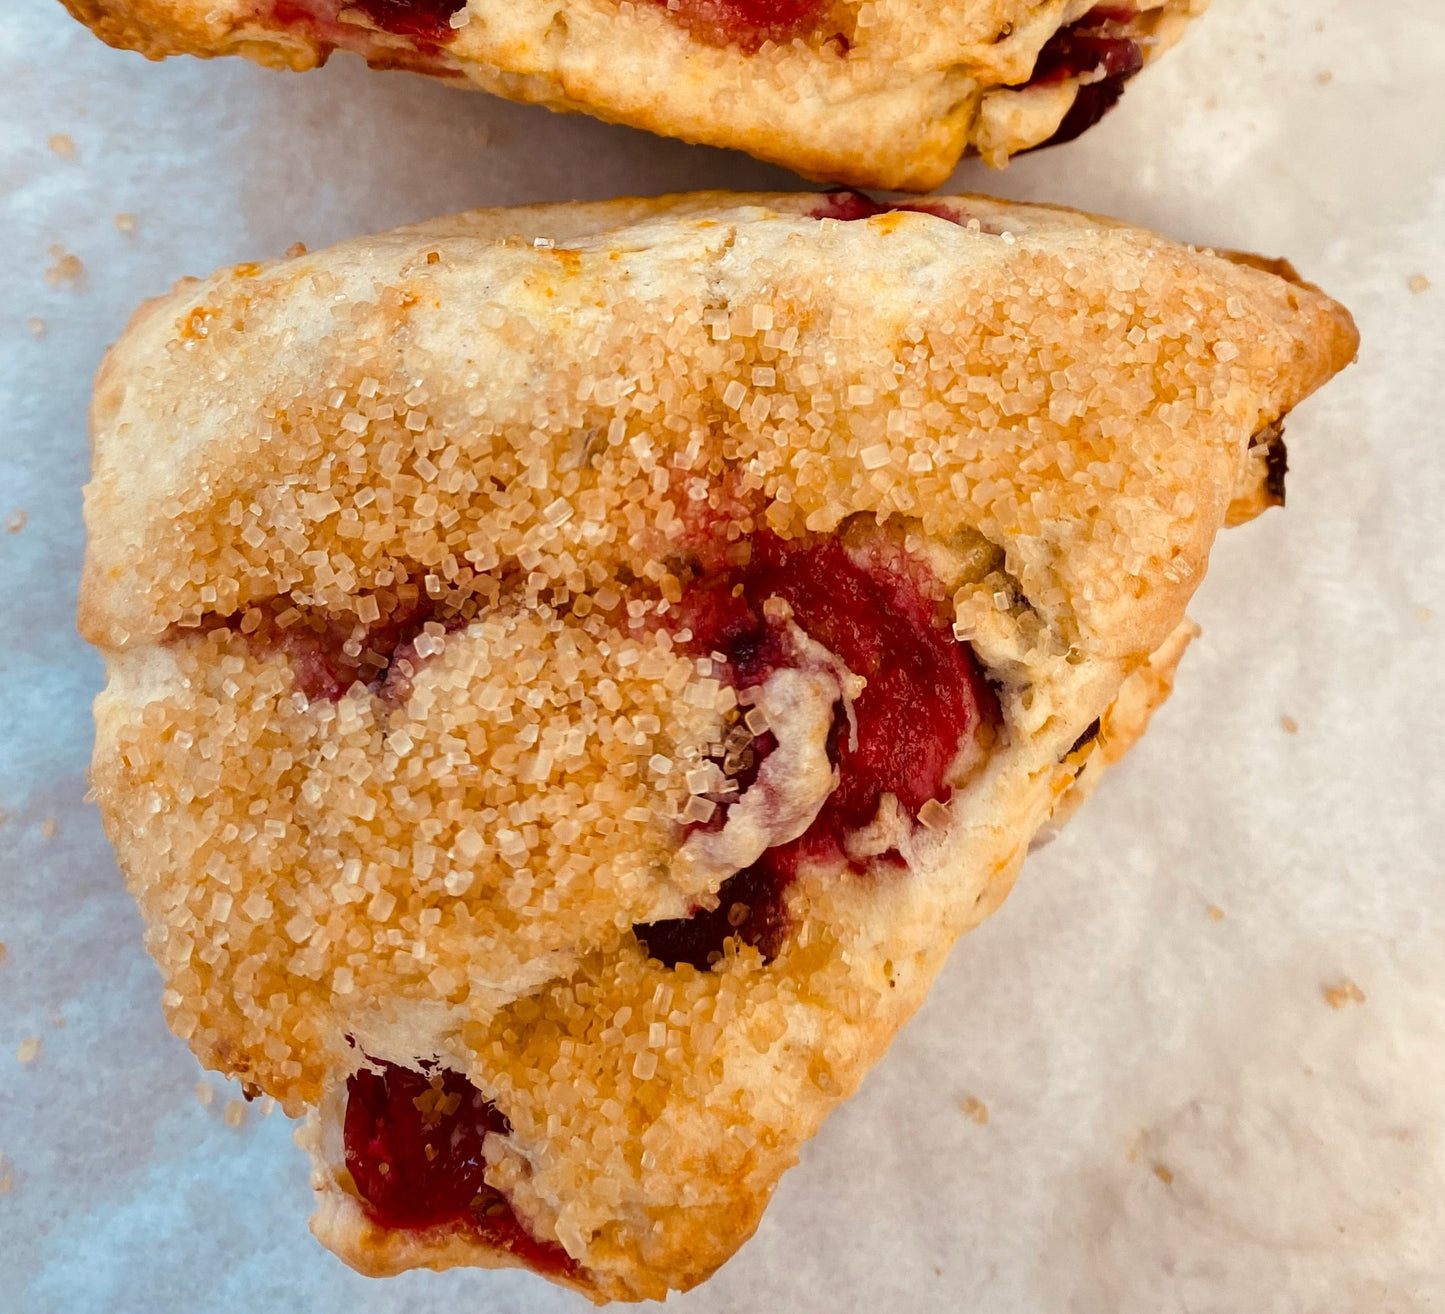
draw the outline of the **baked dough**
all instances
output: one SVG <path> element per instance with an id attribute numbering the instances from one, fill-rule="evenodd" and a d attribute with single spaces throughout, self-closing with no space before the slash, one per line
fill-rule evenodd
<path id="1" fill-rule="evenodd" d="M 80 629 L 104 653 L 108 683 L 96 703 L 95 794 L 163 974 L 165 1015 L 203 1062 L 306 1116 L 322 1242 L 363 1273 L 523 1262 L 599 1300 L 653 1297 L 700 1282 L 751 1234 L 782 1172 L 918 1006 L 955 938 L 1000 905 L 1034 836 L 1144 729 L 1193 630 L 1183 615 L 1225 517 L 1264 505 L 1251 441 L 1353 358 L 1358 340 L 1347 312 L 1309 285 L 1097 217 L 964 195 L 888 212 L 858 196 L 715 194 L 469 213 L 181 284 L 139 311 L 97 378 Z"/>
<path id="2" fill-rule="evenodd" d="M 1082 0 L 522 0 L 63 0 L 71 12 L 106 41 L 150 56 L 241 54 L 268 65 L 299 70 L 318 66 L 337 48 L 362 54 L 374 67 L 407 69 L 478 87 L 507 98 L 589 114 L 691 141 L 743 150 L 821 181 L 924 192 L 943 183 L 967 148 L 999 166 L 1013 153 L 1080 134 L 1115 103 L 1127 79 L 1173 44 L 1208 0 L 1130 0 L 1105 6 Z"/>

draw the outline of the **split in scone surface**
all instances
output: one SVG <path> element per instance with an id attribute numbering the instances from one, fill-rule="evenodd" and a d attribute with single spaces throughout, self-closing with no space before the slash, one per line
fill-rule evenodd
<path id="1" fill-rule="evenodd" d="M 1350 317 L 1315 288 L 1077 212 L 960 197 L 849 221 L 861 197 L 706 195 L 466 214 L 179 286 L 139 312 L 98 377 L 81 627 L 106 656 L 108 684 L 98 700 L 94 789 L 163 974 L 168 1021 L 203 1060 L 308 1115 L 321 1240 L 361 1271 L 524 1262 L 599 1299 L 652 1297 L 702 1280 L 751 1233 L 781 1173 L 917 1007 L 955 937 L 999 906 L 1033 837 L 1141 732 L 1192 632 L 1184 614 L 1218 528 L 1269 503 L 1279 419 L 1355 354 Z M 383 1183 L 347 1121 L 348 1078 L 448 1132 L 471 1088 L 485 1121 L 442 1167 L 477 1198 L 475 1214 L 417 1227 L 378 1223 Z M 942 671 L 937 716 L 897 715 L 906 762 L 884 761 L 875 821 L 814 842 L 878 737 L 877 707 L 911 650 L 861 683 L 838 645 L 919 634 L 921 671 Z M 877 613 L 830 619 L 820 578 Z M 686 937 L 726 916 L 712 964 Z M 762 870 L 754 909 L 719 887 Z M 416 1105 L 402 1086 L 425 1063 L 435 1088 Z"/>
<path id="2" fill-rule="evenodd" d="M 337 48 L 361 53 L 375 67 L 408 69 L 560 110 L 573 110 L 696 142 L 741 149 L 821 181 L 916 191 L 939 187 L 967 149 L 1000 166 L 1014 153 L 1079 135 L 1112 107 L 1130 78 L 1175 43 L 1208 0 L 951 0 L 375 0 L 63 0 L 69 10 L 108 42 L 158 58 L 183 53 L 206 56 L 235 53 L 282 68 L 312 69 Z"/>

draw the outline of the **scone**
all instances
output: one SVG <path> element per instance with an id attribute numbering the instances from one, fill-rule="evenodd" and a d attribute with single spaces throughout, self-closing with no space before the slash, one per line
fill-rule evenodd
<path id="1" fill-rule="evenodd" d="M 700 1282 L 750 1236 L 782 1172 L 918 1006 L 956 938 L 1000 905 L 1035 837 L 1144 729 L 1193 630 L 1184 615 L 1219 527 L 1279 499 L 1282 416 L 1355 355 L 1348 313 L 1297 278 L 1079 213 L 961 196 L 896 211 L 841 194 L 686 197 L 470 213 L 182 284 L 138 313 L 98 376 L 80 627 L 105 655 L 108 683 L 96 704 L 95 793 L 163 975 L 166 1016 L 203 1062 L 306 1117 L 322 1242 L 362 1272 L 522 1263 L 599 1300 L 655 1297 Z"/>
<path id="2" fill-rule="evenodd" d="M 373 67 L 409 69 L 559 110 L 575 110 L 694 142 L 737 148 L 819 180 L 919 191 L 939 186 L 970 147 L 998 166 L 1013 153 L 1079 135 L 1116 103 L 1127 81 L 1175 41 L 1208 0 L 1134 0 L 1098 5 L 1089 0 L 63 0 L 69 10 L 107 42 L 151 56 L 242 54 L 268 65 L 296 69 L 315 68 L 337 49 L 360 53 Z"/>

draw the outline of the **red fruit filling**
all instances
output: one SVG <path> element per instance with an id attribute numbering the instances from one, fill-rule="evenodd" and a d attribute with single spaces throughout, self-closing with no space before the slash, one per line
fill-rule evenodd
<path id="1" fill-rule="evenodd" d="M 718 890 L 719 904 L 715 910 L 701 910 L 688 917 L 661 921 L 637 926 L 634 930 L 649 956 L 673 968 L 684 961 L 701 970 L 706 970 L 723 955 L 725 942 L 730 936 L 759 949 L 765 961 L 771 961 L 779 951 L 788 929 L 783 894 L 787 883 L 773 867 L 771 850 L 763 859 L 726 880 Z"/>
<path id="2" fill-rule="evenodd" d="M 337 701 L 358 680 L 389 702 L 404 701 L 412 679 L 438 638 L 465 625 L 478 608 L 474 597 L 433 597 L 417 584 L 406 582 L 370 595 L 379 615 L 373 622 L 360 622 L 354 616 L 336 617 L 297 607 L 284 598 L 225 618 L 217 623 L 242 634 L 260 651 L 279 650 L 290 660 L 295 686 L 311 700 Z"/>
<path id="3" fill-rule="evenodd" d="M 1077 22 L 1058 31 L 1041 50 L 1028 85 L 1046 85 L 1074 77 L 1091 79 L 1078 87 L 1074 102 L 1054 134 L 1040 146 L 1063 144 L 1078 137 L 1098 122 L 1118 102 L 1128 81 L 1142 69 L 1144 62 L 1141 44 L 1122 33 L 1122 27 L 1136 16 L 1132 9 L 1100 6 Z"/>
<path id="4" fill-rule="evenodd" d="M 713 45 L 734 45 L 749 53 L 755 52 L 767 41 L 783 44 L 816 31 L 831 7 L 831 0 L 675 0 L 653 0 L 666 6 L 670 16 L 698 39 Z M 846 51 L 847 40 L 836 34 Z"/>
<path id="5" fill-rule="evenodd" d="M 484 1141 L 488 1132 L 509 1133 L 508 1120 L 458 1073 L 440 1070 L 425 1074 L 383 1062 L 379 1072 L 363 1068 L 349 1079 L 344 1124 L 345 1161 L 369 1218 L 382 1227 L 409 1231 L 463 1223 L 485 1243 L 509 1251 L 534 1269 L 563 1273 L 575 1271 L 575 1262 L 557 1245 L 535 1239 L 516 1218 L 504 1196 L 485 1183 Z"/>
<path id="6" fill-rule="evenodd" d="M 379 28 L 391 34 L 417 38 L 437 44 L 445 44 L 456 34 L 450 23 L 451 16 L 465 7 L 465 0 L 346 0 L 346 7 L 357 9 Z"/>
<path id="7" fill-rule="evenodd" d="M 1033 149 L 1063 144 L 1075 140 L 1101 121 L 1122 97 L 1128 78 L 1131 74 L 1079 86 L 1073 103 L 1053 135 Z"/>
<path id="8" fill-rule="evenodd" d="M 1143 68 L 1142 48 L 1130 38 L 1103 36 L 1075 25 L 1055 34 L 1040 52 L 1029 85 L 1045 85 L 1073 77 L 1093 76 L 1101 80 L 1128 78 Z"/>
<path id="9" fill-rule="evenodd" d="M 880 544 L 861 565 L 836 536 L 786 540 L 765 533 L 751 539 L 749 559 L 695 581 L 677 609 L 679 627 L 692 630 L 691 648 L 702 654 L 719 653 L 727 658 L 729 676 L 740 690 L 761 684 L 773 670 L 791 661 L 783 622 L 765 614 L 764 603 L 777 596 L 790 604 L 793 622 L 868 682 L 852 708 L 857 740 L 840 708 L 828 747 L 840 780 L 803 837 L 767 851 L 757 863 L 723 883 L 717 910 L 699 910 L 689 917 L 634 927 L 652 957 L 673 966 L 685 960 L 701 968 L 718 959 L 729 937 L 757 946 L 766 960 L 775 956 L 787 931 L 784 894 L 805 862 L 851 867 L 844 838 L 875 820 L 883 794 L 893 794 L 912 817 L 930 800 L 946 801 L 952 789 L 944 782 L 962 747 L 986 725 L 998 723 L 997 703 L 968 645 L 957 640 L 936 602 L 925 593 L 923 569 L 897 548 Z"/>
<path id="10" fill-rule="evenodd" d="M 750 559 L 696 584 L 677 609 L 693 636 L 691 646 L 700 653 L 721 652 L 726 656 L 739 689 L 759 684 L 782 662 L 783 623 L 764 615 L 764 604 L 774 596 L 788 602 L 796 625 L 868 682 L 852 707 L 857 727 L 856 748 L 847 734 L 838 734 L 837 757 L 842 778 L 809 834 L 827 831 L 841 842 L 841 834 L 872 822 L 882 793 L 892 793 L 914 815 L 929 799 L 945 800 L 950 790 L 942 783 L 967 735 L 977 731 L 994 699 L 967 645 L 958 641 L 937 602 L 923 591 L 924 569 L 896 549 L 880 544 L 861 565 L 833 535 L 787 540 L 765 533 L 752 538 Z"/>
<path id="11" fill-rule="evenodd" d="M 880 203 L 860 192 L 849 189 L 838 189 L 827 193 L 823 202 L 808 213 L 811 218 L 850 221 L 861 220 L 896 211 L 910 211 L 930 214 L 956 224 L 965 224 L 968 218 L 955 209 L 937 202 Z"/>
<path id="12" fill-rule="evenodd" d="M 450 24 L 451 17 L 465 6 L 465 0 L 271 0 L 270 21 L 276 25 L 304 32 L 333 48 L 353 50 L 386 67 L 415 67 L 418 71 L 447 73 L 453 70 L 435 68 L 425 62 L 438 54 L 457 34 Z M 381 47 L 368 39 L 368 29 L 356 21 L 341 21 L 342 10 L 353 11 L 382 32 L 409 39 L 419 60 L 404 50 Z"/>

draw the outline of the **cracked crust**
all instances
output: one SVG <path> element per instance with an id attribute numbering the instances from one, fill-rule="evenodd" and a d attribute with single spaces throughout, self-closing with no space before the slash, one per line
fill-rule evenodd
<path id="1" fill-rule="evenodd" d="M 1098 73 L 1069 74 L 1029 84 L 1039 53 L 1055 34 L 1095 12 L 1118 16 L 1114 27 L 1135 41 L 1145 64 L 1162 55 L 1205 8 L 1208 0 L 1141 0 L 1105 7 L 1086 0 L 962 0 L 942 6 L 921 0 L 874 0 L 833 6 L 849 35 L 840 41 L 801 38 L 752 51 L 697 40 L 658 3 L 608 0 L 468 0 L 465 22 L 439 44 L 387 32 L 334 0 L 287 0 L 282 21 L 275 0 L 63 0 L 69 10 L 107 42 L 148 56 L 240 54 L 272 67 L 306 70 L 324 63 L 334 49 L 352 50 L 378 68 L 403 68 L 473 85 L 507 98 L 595 116 L 694 142 L 736 148 L 818 180 L 923 192 L 943 183 L 965 150 L 976 150 L 992 165 L 1053 139 Z"/>
<path id="2" fill-rule="evenodd" d="M 145 915 L 170 1023 L 206 1064 L 260 1087 L 308 1119 L 321 1241 L 362 1272 L 517 1262 L 458 1226 L 398 1233 L 368 1219 L 340 1151 L 342 1094 L 361 1053 L 407 1066 L 434 1059 L 466 1075 L 511 1125 L 487 1141 L 488 1180 L 532 1236 L 562 1247 L 576 1267 L 559 1279 L 598 1300 L 654 1297 L 700 1282 L 751 1234 L 781 1173 L 917 1007 L 955 938 L 998 907 L 1040 827 L 1065 815 L 1167 694 L 1213 537 L 1257 479 L 1249 444 L 1355 355 L 1348 313 L 1312 287 L 1077 212 L 958 196 L 939 202 L 957 221 L 901 210 L 850 223 L 809 217 L 828 197 L 706 195 L 465 214 L 183 284 L 140 310 L 97 378 L 80 627 L 106 656 L 108 685 L 96 702 L 95 788 L 108 833 Z M 718 865 L 688 861 L 677 824 L 688 772 L 731 713 L 728 693 L 647 622 L 674 593 L 677 554 L 725 524 L 787 536 L 877 531 L 919 563 L 997 692 L 1000 723 L 931 823 L 903 827 L 904 875 L 806 873 L 788 892 L 789 931 L 772 961 L 744 946 L 707 972 L 647 959 L 631 929 L 716 894 Z M 353 618 L 409 571 L 464 585 L 481 604 L 403 684 L 307 698 L 287 649 L 246 644 L 244 618 L 273 604 Z"/>

